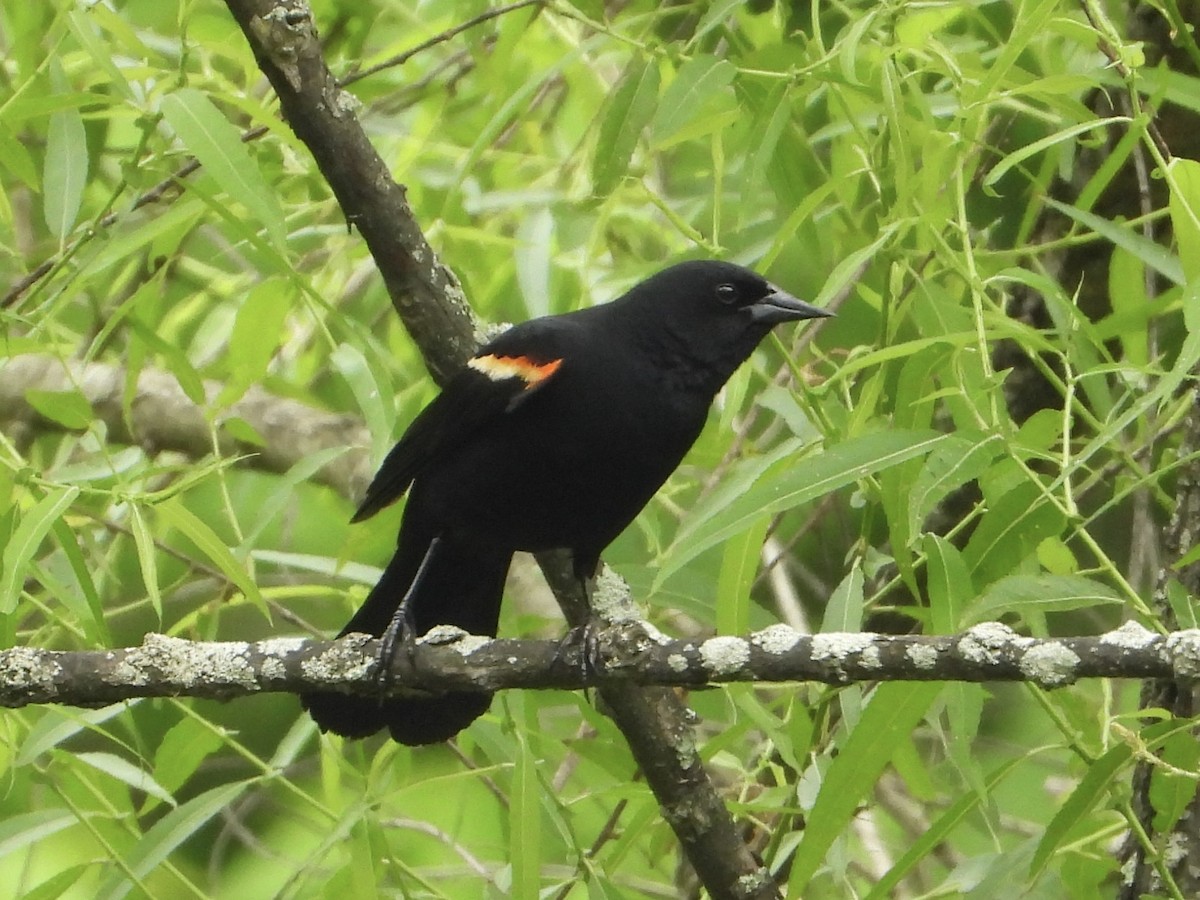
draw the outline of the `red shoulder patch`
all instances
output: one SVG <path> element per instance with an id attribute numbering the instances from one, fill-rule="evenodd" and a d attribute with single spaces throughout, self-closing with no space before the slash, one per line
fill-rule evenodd
<path id="1" fill-rule="evenodd" d="M 527 356 L 500 356 L 489 354 L 471 358 L 467 363 L 468 367 L 477 371 L 494 381 L 502 381 L 515 378 L 524 382 L 526 390 L 532 389 L 554 374 L 562 364 L 562 358 L 540 363 Z"/>

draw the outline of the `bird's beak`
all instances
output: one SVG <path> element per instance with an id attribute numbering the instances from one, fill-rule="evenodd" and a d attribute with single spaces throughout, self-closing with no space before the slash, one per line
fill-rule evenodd
<path id="1" fill-rule="evenodd" d="M 836 315 L 831 311 L 813 306 L 772 285 L 772 292 L 747 307 L 755 322 L 772 325 L 788 321 L 830 317 Z"/>

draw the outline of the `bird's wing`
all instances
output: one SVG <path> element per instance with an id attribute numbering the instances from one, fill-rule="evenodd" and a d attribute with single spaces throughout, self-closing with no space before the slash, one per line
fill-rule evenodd
<path id="1" fill-rule="evenodd" d="M 400 498 L 426 465 L 466 441 L 488 422 L 503 416 L 524 403 L 556 375 L 563 363 L 557 326 L 545 320 L 532 320 L 510 329 L 480 349 L 451 380 L 437 397 L 419 413 L 386 458 L 367 490 L 362 502 L 351 521 L 358 522 L 370 517 Z"/>

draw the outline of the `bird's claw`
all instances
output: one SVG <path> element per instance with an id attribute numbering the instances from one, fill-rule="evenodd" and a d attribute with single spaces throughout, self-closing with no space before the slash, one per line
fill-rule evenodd
<path id="1" fill-rule="evenodd" d="M 574 664 L 578 669 L 581 678 L 587 682 L 593 679 L 605 672 L 605 662 L 602 652 L 599 638 L 601 629 L 600 624 L 594 620 L 590 620 L 585 624 L 571 628 L 561 639 L 555 652 L 554 663 Z"/>
<path id="2" fill-rule="evenodd" d="M 393 665 L 398 650 L 403 651 L 404 657 L 411 665 L 415 655 L 416 639 L 415 628 L 408 604 L 402 603 L 397 609 L 381 638 L 380 648 L 376 660 L 375 682 L 380 693 L 386 693 L 391 686 L 393 678 Z"/>

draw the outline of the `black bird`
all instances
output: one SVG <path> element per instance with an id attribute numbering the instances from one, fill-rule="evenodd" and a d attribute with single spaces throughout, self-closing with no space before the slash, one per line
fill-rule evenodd
<path id="1" fill-rule="evenodd" d="M 382 464 L 352 522 L 364 520 L 408 493 L 395 555 L 360 609 L 341 632 L 384 636 L 403 601 L 405 636 L 420 635 L 441 623 L 479 635 L 495 636 L 506 575 L 514 552 L 569 548 L 578 578 L 593 577 L 603 550 L 629 524 L 680 462 L 700 433 L 717 391 L 777 323 L 832 315 L 798 300 L 744 267 L 716 261 L 690 261 L 666 268 L 611 303 L 518 324 L 481 348 L 412 423 Z M 359 738 L 387 727 L 395 740 L 412 746 L 449 739 L 488 709 L 492 695 L 462 692 L 424 698 L 383 699 L 319 691 L 301 699 L 322 730 Z"/>

